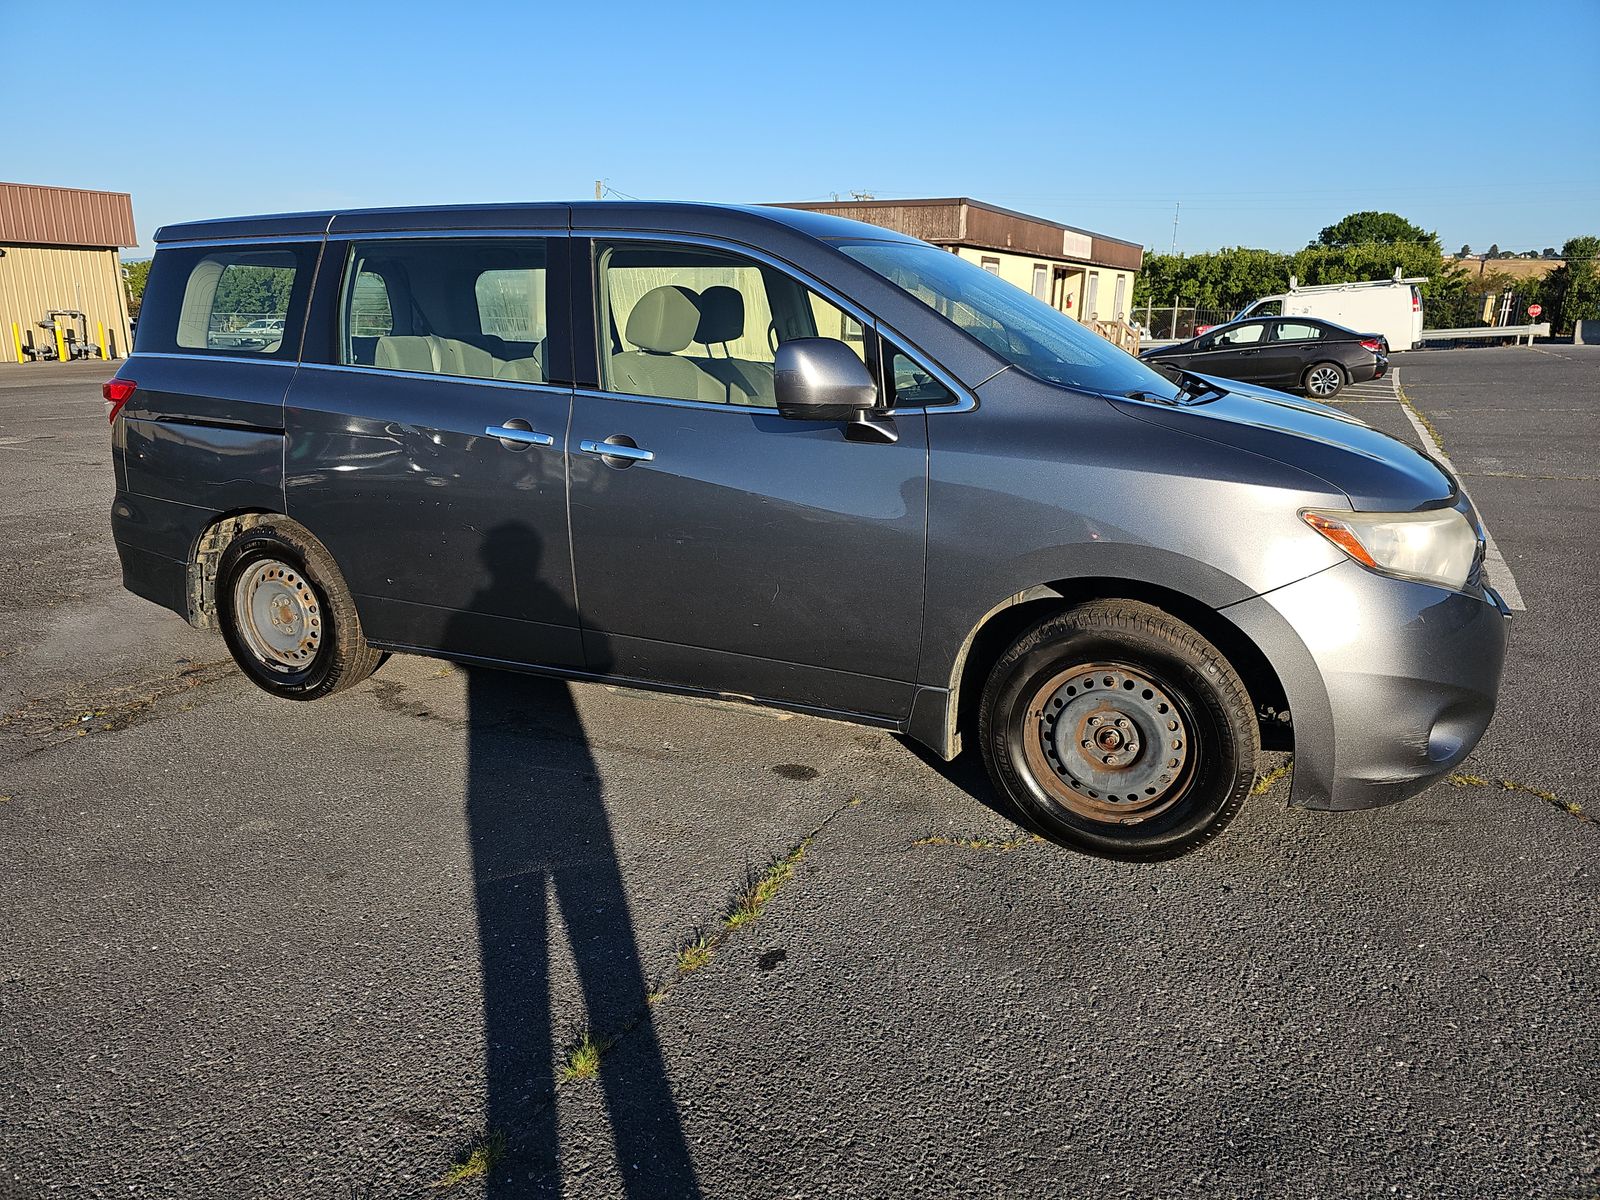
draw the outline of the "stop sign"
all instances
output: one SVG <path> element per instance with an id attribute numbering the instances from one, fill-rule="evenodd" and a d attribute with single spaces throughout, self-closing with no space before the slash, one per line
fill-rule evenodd
<path id="1" fill-rule="evenodd" d="M 1542 312 L 1542 307 L 1538 304 L 1533 304 L 1528 307 L 1528 314 L 1530 318 L 1537 318 Z"/>

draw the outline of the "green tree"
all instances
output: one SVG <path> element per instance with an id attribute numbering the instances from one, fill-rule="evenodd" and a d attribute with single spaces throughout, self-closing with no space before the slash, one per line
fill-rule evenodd
<path id="1" fill-rule="evenodd" d="M 1485 254 L 1485 259 L 1494 260 L 1502 257 L 1502 253 L 1497 243 L 1493 243 L 1489 249 Z"/>
<path id="2" fill-rule="evenodd" d="M 123 268 L 128 298 L 129 316 L 137 319 L 142 302 L 142 295 L 147 282 L 151 264 L 151 259 L 124 263 Z"/>
<path id="3" fill-rule="evenodd" d="M 1578 236 L 1566 240 L 1561 249 L 1561 257 L 1566 261 L 1545 277 L 1542 290 L 1553 326 L 1561 332 L 1571 332 L 1575 321 L 1600 319 L 1600 236 Z"/>
<path id="4" fill-rule="evenodd" d="M 1378 244 L 1405 243 L 1420 243 L 1431 247 L 1436 254 L 1442 251 L 1436 233 L 1427 231 L 1398 215 L 1390 212 L 1365 211 L 1351 214 L 1334 224 L 1324 228 L 1310 246 L 1342 248 Z"/>
<path id="5" fill-rule="evenodd" d="M 1470 244 L 1463 244 L 1459 252 L 1459 256 L 1464 258 L 1471 254 L 1471 249 Z"/>

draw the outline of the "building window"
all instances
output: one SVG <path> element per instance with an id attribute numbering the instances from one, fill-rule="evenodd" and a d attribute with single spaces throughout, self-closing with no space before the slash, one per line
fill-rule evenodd
<path id="1" fill-rule="evenodd" d="M 1049 298 L 1049 270 L 1046 265 L 1035 263 L 1033 269 L 1033 295 L 1040 300 L 1048 302 Z"/>
<path id="2" fill-rule="evenodd" d="M 1120 274 L 1116 279 L 1114 302 L 1114 317 L 1119 320 L 1125 320 L 1127 316 L 1125 305 L 1127 277 Z"/>
<path id="3" fill-rule="evenodd" d="M 981 265 L 983 269 L 995 275 L 999 275 L 1000 271 L 1000 262 L 998 258 L 985 256 L 981 260 Z"/>
<path id="4" fill-rule="evenodd" d="M 1098 294 L 1099 276 L 1098 272 L 1089 272 L 1087 282 L 1087 287 L 1084 304 L 1084 312 L 1087 317 L 1094 318 L 1098 316 L 1097 306 L 1098 302 Z"/>

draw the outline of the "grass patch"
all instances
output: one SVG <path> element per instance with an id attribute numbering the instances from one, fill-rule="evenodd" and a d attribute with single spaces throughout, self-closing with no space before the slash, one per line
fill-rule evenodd
<path id="1" fill-rule="evenodd" d="M 723 918 L 724 927 L 730 931 L 749 925 L 759 919 L 765 907 L 791 877 L 813 841 L 807 836 L 786 855 L 771 861 L 762 870 L 747 867 L 745 880 L 736 891 Z"/>
<path id="2" fill-rule="evenodd" d="M 1274 768 L 1258 777 L 1250 792 L 1250 796 L 1259 796 L 1264 794 L 1276 783 L 1292 774 L 1293 764 L 1292 759 L 1282 765 Z"/>
<path id="3" fill-rule="evenodd" d="M 927 846 L 956 847 L 980 851 L 1008 852 L 1033 844 L 1042 844 L 1046 840 L 1036 835 L 1023 835 L 1004 840 L 979 837 L 952 837 L 940 835 L 933 835 L 916 840 L 912 845 Z"/>
<path id="4" fill-rule="evenodd" d="M 676 960 L 677 968 L 680 974 L 688 974 L 707 966 L 711 962 L 715 948 L 714 940 L 705 932 L 697 928 L 689 941 L 678 950 Z"/>
<path id="5" fill-rule="evenodd" d="M 457 1160 L 432 1186 L 437 1189 L 449 1188 L 469 1180 L 485 1178 L 504 1157 L 506 1152 L 506 1136 L 498 1131 L 490 1131 L 479 1138 L 460 1155 Z"/>
<path id="6" fill-rule="evenodd" d="M 598 1074 L 602 1057 L 611 1044 L 611 1040 L 599 1038 L 592 1030 L 583 1029 L 567 1048 L 566 1057 L 558 1073 L 562 1082 L 584 1081 L 593 1078 Z"/>

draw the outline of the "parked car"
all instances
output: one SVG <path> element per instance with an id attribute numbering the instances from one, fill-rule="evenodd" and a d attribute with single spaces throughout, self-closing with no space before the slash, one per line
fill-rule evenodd
<path id="1" fill-rule="evenodd" d="M 1288 293 L 1259 298 L 1238 313 L 1234 320 L 1274 316 L 1308 316 L 1349 327 L 1378 331 L 1388 346 L 1403 352 L 1420 343 L 1425 314 L 1419 285 L 1428 282 L 1427 277 L 1402 277 L 1398 268 L 1392 279 L 1302 286 L 1292 276 Z"/>
<path id="2" fill-rule="evenodd" d="M 1245 320 L 1224 325 L 1183 343 L 1145 350 L 1140 358 L 1153 365 L 1164 364 L 1202 374 L 1283 389 L 1300 390 L 1319 400 L 1333 399 L 1347 384 L 1380 379 L 1389 369 L 1385 343 L 1380 335 L 1358 333 L 1324 321 L 1302 318 L 1279 318 L 1267 320 Z"/>
<path id="3" fill-rule="evenodd" d="M 244 348 L 257 349 L 280 340 L 283 336 L 285 324 L 282 318 L 259 318 L 248 322 L 233 330 L 213 330 L 208 335 L 207 340 L 209 348 Z"/>
<path id="4" fill-rule="evenodd" d="M 882 229 L 804 211 L 695 205 L 597 203 L 354 211 L 192 223 L 160 230 L 135 351 L 107 385 L 117 482 L 112 521 L 127 588 L 221 633 L 244 675 L 274 696 L 317 700 L 361 682 L 391 651 L 780 706 L 898 731 L 947 758 L 974 746 L 1021 821 L 1064 844 L 1107 856 L 1159 859 L 1206 843 L 1234 818 L 1253 786 L 1261 747 L 1294 751 L 1293 803 L 1348 810 L 1402 800 L 1457 765 L 1481 737 L 1496 704 L 1509 614 L 1484 576 L 1482 526 L 1460 483 L 1436 462 L 1336 411 L 1247 386 L 1162 376 L 1044 303 L 952 254 Z M 207 347 L 226 272 L 270 271 L 289 283 L 288 337 L 254 349 Z"/>

